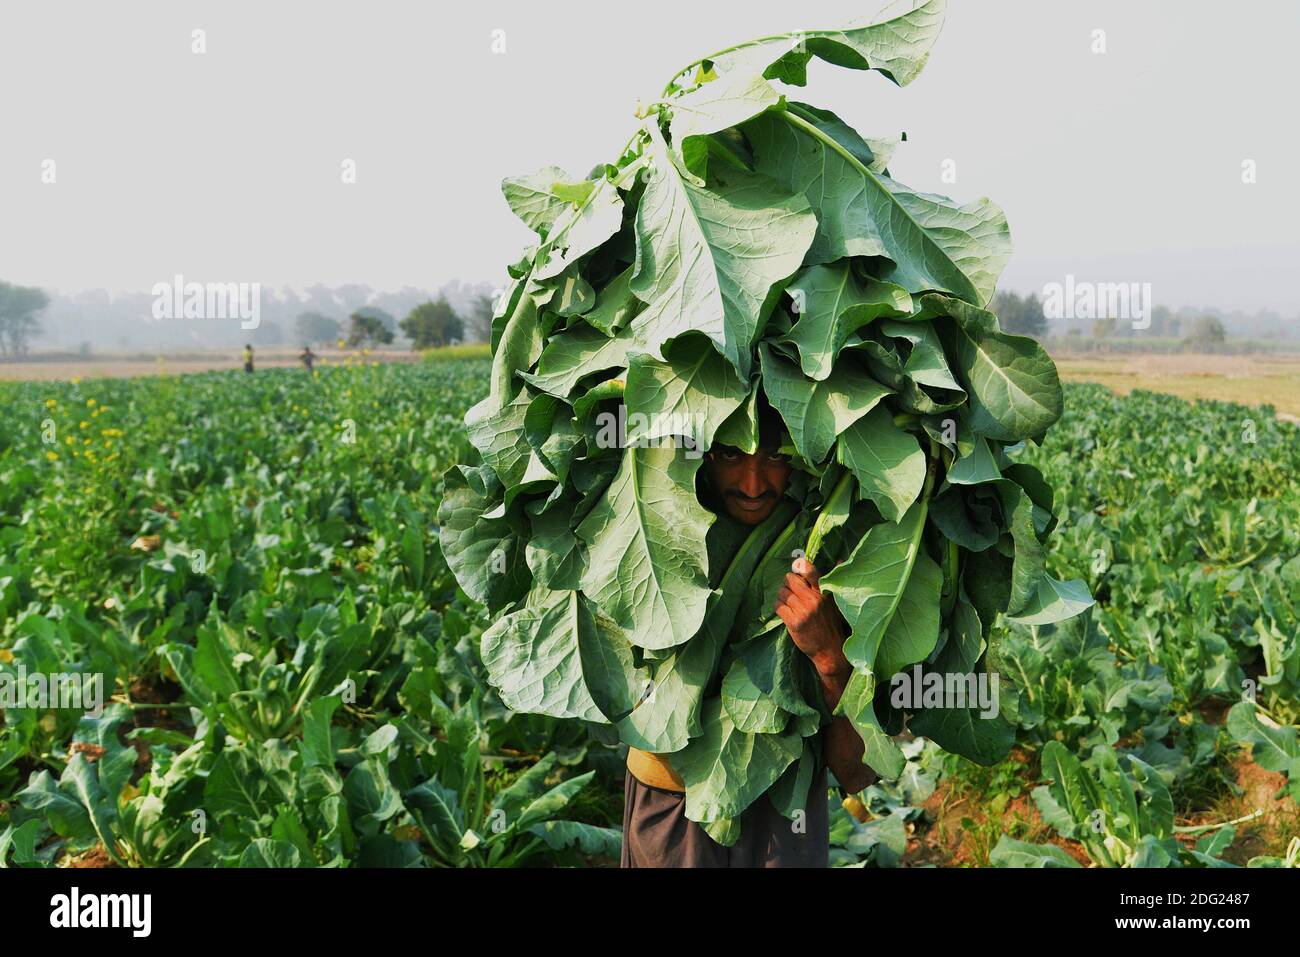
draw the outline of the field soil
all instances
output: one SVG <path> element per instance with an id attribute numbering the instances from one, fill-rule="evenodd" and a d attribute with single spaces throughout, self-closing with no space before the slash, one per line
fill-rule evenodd
<path id="1" fill-rule="evenodd" d="M 1281 418 L 1300 423 L 1300 354 L 1236 355 L 1189 354 L 1150 354 L 1115 356 L 1075 356 L 1062 352 L 1053 356 L 1063 381 L 1085 381 L 1099 383 L 1122 395 L 1138 389 L 1171 394 L 1187 399 L 1211 399 L 1252 405 L 1272 404 Z"/>

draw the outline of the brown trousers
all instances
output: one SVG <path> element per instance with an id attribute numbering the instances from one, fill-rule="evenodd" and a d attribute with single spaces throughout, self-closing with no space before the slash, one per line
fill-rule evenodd
<path id="1" fill-rule="evenodd" d="M 741 836 L 731 848 L 718 844 L 696 823 L 685 818 L 685 794 L 645 785 L 628 772 L 625 777 L 625 798 L 621 868 L 730 867 L 774 868 L 779 867 L 827 867 L 829 854 L 829 821 L 824 770 L 811 788 L 806 817 L 798 834 L 795 823 L 782 816 L 763 795 L 741 815 Z"/>

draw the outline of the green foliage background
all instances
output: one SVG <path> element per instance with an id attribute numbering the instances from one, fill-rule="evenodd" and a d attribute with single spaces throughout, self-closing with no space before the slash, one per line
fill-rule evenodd
<path id="1" fill-rule="evenodd" d="M 621 755 L 593 739 L 585 723 L 509 714 L 484 685 L 476 648 L 486 617 L 457 590 L 440 554 L 434 522 L 443 471 L 468 452 L 459 418 L 487 381 L 484 360 L 447 360 L 410 366 L 327 366 L 314 378 L 298 370 L 72 383 L 0 383 L 0 670 L 103 671 L 113 702 L 98 721 L 64 710 L 6 709 L 0 729 L 0 864 L 46 866 L 95 853 L 122 864 L 146 866 L 604 864 L 616 859 L 621 799 Z M 1205 781 L 1225 782 L 1240 750 L 1296 788 L 1300 517 L 1300 434 L 1262 410 L 1139 393 L 1122 400 L 1095 386 L 1066 386 L 1066 414 L 1033 458 L 1057 489 L 1061 530 L 1048 564 L 1056 574 L 1084 576 L 1100 601 L 1096 614 L 1064 630 L 1003 626 L 1002 674 L 1020 688 L 1018 747 L 1034 760 L 993 777 L 918 740 L 903 745 L 909 763 L 898 782 L 863 792 L 871 820 L 860 824 L 834 805 L 834 862 L 877 867 L 907 862 L 910 833 L 925 825 L 920 806 L 939 787 L 980 780 L 982 802 L 1041 784 L 1049 810 L 1051 781 L 1036 757 L 1053 741 L 1078 757 L 1096 784 L 1095 808 L 1079 807 L 1080 821 L 1114 821 L 1115 766 L 1132 755 L 1151 769 L 1172 797 L 1167 812 L 1099 837 L 1113 863 L 1179 859 L 1174 825 L 1213 816 Z M 1029 846 L 1085 836 L 1067 807 Z M 1027 851 L 1008 838 L 993 863 L 1061 863 L 1049 850 Z M 1259 863 L 1284 863 L 1293 832 L 1275 826 Z M 1214 719 L 1214 711 L 1240 701 L 1247 679 L 1257 696 Z M 152 553 L 130 545 L 151 534 L 161 541 Z M 1254 821 L 1232 827 L 1237 842 L 1253 833 Z M 337 690 L 347 678 L 357 686 L 353 702 Z"/>

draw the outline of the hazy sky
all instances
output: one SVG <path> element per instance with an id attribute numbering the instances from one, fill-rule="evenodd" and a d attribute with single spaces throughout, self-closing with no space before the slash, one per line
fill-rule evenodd
<path id="1" fill-rule="evenodd" d="M 531 236 L 511 215 L 499 192 L 500 179 L 554 162 L 579 175 L 612 156 L 632 131 L 637 98 L 652 99 L 675 69 L 708 52 L 763 33 L 839 25 L 877 9 L 878 2 L 657 0 L 653 3 L 555 2 L 6 2 L 0 12 L 0 278 L 70 292 L 80 288 L 140 289 L 181 272 L 187 280 L 434 287 L 451 278 L 498 281 Z M 1155 302 L 1300 311 L 1296 108 L 1300 5 L 1292 0 L 1071 2 L 952 0 L 947 26 L 922 77 L 902 91 L 878 76 L 813 63 L 810 86 L 794 95 L 835 110 L 867 135 L 909 134 L 891 169 L 909 186 L 966 201 L 986 194 L 1006 208 L 1016 249 L 1003 283 L 1024 290 L 1065 279 L 1152 282 Z M 206 30 L 207 53 L 190 52 L 194 29 Z M 345 159 L 357 162 L 357 183 L 340 182 Z M 1256 161 L 1258 182 L 1242 184 L 1244 159 Z M 46 159 L 55 160 L 57 183 L 40 182 Z M 1095 29 L 1105 30 L 1106 53 L 1091 52 Z M 506 53 L 492 52 L 493 30 L 504 30 Z M 948 159 L 956 163 L 955 183 L 940 180 Z"/>

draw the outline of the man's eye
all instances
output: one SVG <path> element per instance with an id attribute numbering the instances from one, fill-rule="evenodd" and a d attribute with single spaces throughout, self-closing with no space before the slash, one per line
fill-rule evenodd
<path id="1" fill-rule="evenodd" d="M 740 453 L 734 450 L 723 450 L 718 453 L 722 461 L 733 462 L 738 461 L 740 457 Z"/>
<path id="2" fill-rule="evenodd" d="M 791 456 L 783 453 L 773 453 L 768 456 L 769 461 L 780 463 L 789 463 L 791 460 Z"/>

